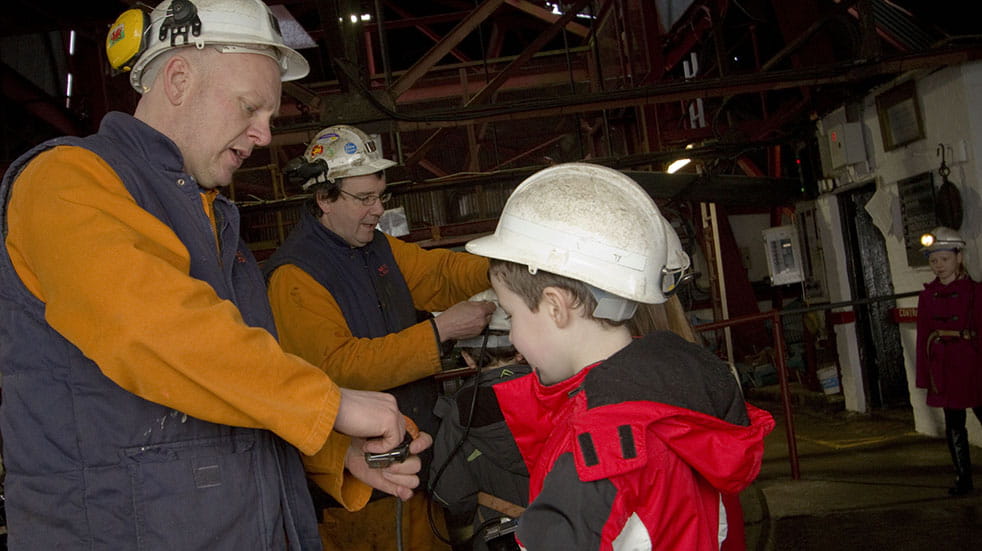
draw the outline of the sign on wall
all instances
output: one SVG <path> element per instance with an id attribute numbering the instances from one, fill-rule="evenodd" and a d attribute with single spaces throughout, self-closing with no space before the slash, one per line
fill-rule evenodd
<path id="1" fill-rule="evenodd" d="M 908 266 L 927 266 L 927 259 L 920 251 L 920 237 L 925 233 L 929 232 L 938 225 L 935 206 L 935 192 L 932 172 L 926 172 L 921 174 L 898 181 L 897 186 L 900 199 L 904 238 L 904 244 L 906 249 Z"/>

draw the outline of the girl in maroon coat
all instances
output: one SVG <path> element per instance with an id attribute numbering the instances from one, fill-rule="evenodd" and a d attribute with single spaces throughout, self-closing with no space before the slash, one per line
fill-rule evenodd
<path id="1" fill-rule="evenodd" d="M 926 285 L 918 301 L 916 387 L 927 389 L 927 405 L 944 408 L 947 441 L 956 473 L 955 485 L 948 490 L 951 495 L 963 495 L 973 490 L 972 472 L 966 421 L 966 409 L 971 408 L 978 419 L 982 421 L 982 358 L 979 352 L 978 330 L 982 327 L 982 288 L 965 272 L 962 250 L 966 243 L 954 229 L 940 226 L 922 238 L 923 252 L 927 255 L 932 270 L 937 277 Z"/>

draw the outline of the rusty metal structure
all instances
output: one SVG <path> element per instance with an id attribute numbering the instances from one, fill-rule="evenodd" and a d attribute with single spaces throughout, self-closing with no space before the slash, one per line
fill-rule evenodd
<path id="1" fill-rule="evenodd" d="M 780 209 L 813 192 L 820 161 L 812 129 L 812 119 L 876 86 L 901 75 L 979 59 L 982 44 L 969 25 L 935 5 L 907 0 L 439 0 L 409 3 L 392 0 L 268 0 L 284 27 L 294 29 L 310 46 L 301 50 L 312 63 L 311 76 L 286 86 L 272 144 L 252 157 L 228 193 L 243 206 L 246 228 L 258 252 L 277 246 L 298 214 L 302 190 L 283 181 L 279 169 L 322 127 L 343 121 L 380 135 L 387 156 L 401 163 L 387 173 L 398 204 L 406 209 L 415 238 L 437 245 L 458 243 L 461 236 L 489 230 L 510 188 L 531 172 L 555 162 L 587 160 L 630 171 L 655 196 L 685 215 L 685 203 L 708 201 L 735 208 Z M 134 0 L 107 0 L 57 5 L 15 0 L 1 6 L 0 41 L 0 167 L 48 135 L 91 133 L 107 110 L 131 110 L 136 98 L 121 79 L 111 80 L 101 50 L 105 28 L 123 9 L 142 4 Z M 676 175 L 663 173 L 668 163 L 683 156 L 695 161 Z M 74 90 L 65 89 L 65 76 L 74 74 Z"/>

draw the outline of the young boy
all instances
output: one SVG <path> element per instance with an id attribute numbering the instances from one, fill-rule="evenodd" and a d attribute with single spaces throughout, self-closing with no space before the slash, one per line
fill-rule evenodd
<path id="1" fill-rule="evenodd" d="M 470 252 L 491 258 L 490 277 L 502 308 L 510 315 L 512 341 L 537 374 L 494 385 L 494 391 L 530 473 L 529 506 L 519 519 L 518 540 L 528 551 L 662 549 L 717 550 L 727 534 L 720 493 L 737 493 L 750 484 L 759 472 L 765 435 L 774 427 L 771 416 L 744 403 L 739 386 L 725 364 L 707 351 L 669 332 L 657 331 L 635 340 L 626 325 L 640 303 L 664 303 L 689 263 L 676 235 L 646 192 L 632 180 L 614 169 L 582 163 L 568 163 L 547 168 L 529 177 L 509 196 L 494 234 L 467 243 Z"/>

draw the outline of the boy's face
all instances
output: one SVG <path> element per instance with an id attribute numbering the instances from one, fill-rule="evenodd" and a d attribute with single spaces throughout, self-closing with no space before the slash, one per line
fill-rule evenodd
<path id="1" fill-rule="evenodd" d="M 523 299 L 507 287 L 498 275 L 491 277 L 492 285 L 498 297 L 500 306 L 509 317 L 511 326 L 510 331 L 510 339 L 517 350 L 534 370 L 542 383 L 548 385 L 567 379 L 571 374 L 563 371 L 561 367 L 561 358 L 558 354 L 562 348 L 556 348 L 558 334 L 558 330 L 552 319 L 542 307 L 535 312 L 530 310 Z"/>

